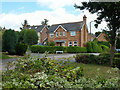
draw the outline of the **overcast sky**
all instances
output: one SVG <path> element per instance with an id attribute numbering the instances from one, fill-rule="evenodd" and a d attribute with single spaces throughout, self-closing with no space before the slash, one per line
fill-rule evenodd
<path id="1" fill-rule="evenodd" d="M 86 15 L 87 17 L 87 21 L 88 31 L 89 29 L 90 21 L 93 21 L 97 18 L 97 14 L 91 14 L 87 11 L 82 11 L 78 9 L 75 9 L 74 4 L 81 5 L 81 1 L 85 1 L 83 0 L 25 0 L 20 0 L 18 3 L 18 0 L 1 0 L 0 5 L 0 27 L 6 27 L 8 29 L 10 28 L 16 30 L 16 31 L 20 31 L 20 29 L 19 28 L 23 25 L 21 25 L 24 21 L 26 19 L 28 21 L 29 25 L 40 25 L 41 23 L 44 19 L 48 19 L 49 21 L 48 23 L 49 25 L 62 23 L 73 22 L 81 21 L 83 20 L 83 16 Z M 92 33 L 94 33 L 98 31 L 100 31 L 106 27 L 106 23 L 104 22 L 96 29 L 94 26 L 95 23 L 93 22 L 92 25 Z"/>

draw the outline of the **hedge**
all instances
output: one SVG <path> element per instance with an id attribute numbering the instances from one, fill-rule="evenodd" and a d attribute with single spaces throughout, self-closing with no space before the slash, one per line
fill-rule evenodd
<path id="1" fill-rule="evenodd" d="M 63 51 L 69 53 L 82 53 L 85 52 L 83 53 L 87 52 L 86 48 L 84 47 L 77 47 L 79 46 L 73 47 L 69 47 L 55 46 L 44 46 L 36 45 L 32 45 L 31 48 L 30 48 L 32 53 L 45 53 L 43 52 L 48 51 L 50 53 L 55 53 L 57 51 Z"/>

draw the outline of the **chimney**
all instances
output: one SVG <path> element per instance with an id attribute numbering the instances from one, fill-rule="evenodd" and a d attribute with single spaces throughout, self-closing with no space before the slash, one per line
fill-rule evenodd
<path id="1" fill-rule="evenodd" d="M 86 20 L 87 18 L 85 14 L 83 17 L 83 21 L 85 22 L 86 25 Z"/>
<path id="2" fill-rule="evenodd" d="M 3 32 L 5 32 L 5 26 L 3 29 Z"/>

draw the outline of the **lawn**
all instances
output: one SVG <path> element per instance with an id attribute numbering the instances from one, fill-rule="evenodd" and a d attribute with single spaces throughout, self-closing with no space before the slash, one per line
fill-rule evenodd
<path id="1" fill-rule="evenodd" d="M 75 63 L 71 63 L 71 66 L 74 66 L 72 65 L 76 66 L 80 66 L 81 67 L 82 66 L 84 70 L 84 77 L 87 77 L 85 78 L 89 77 L 95 79 L 96 79 L 96 76 L 101 75 L 101 77 L 108 79 L 112 77 L 112 78 L 120 76 L 119 75 L 119 73 L 114 70 L 116 69 L 111 68 L 113 67 L 99 65 L 91 64 L 87 64 L 79 63 L 73 62 Z"/>

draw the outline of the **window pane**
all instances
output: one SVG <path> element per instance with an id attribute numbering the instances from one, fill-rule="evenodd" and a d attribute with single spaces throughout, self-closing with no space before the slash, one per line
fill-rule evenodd
<path id="1" fill-rule="evenodd" d="M 58 36 L 58 32 L 56 32 L 56 36 Z"/>
<path id="2" fill-rule="evenodd" d="M 75 31 L 71 31 L 71 36 L 75 36 Z"/>
<path id="3" fill-rule="evenodd" d="M 65 36 L 65 32 L 63 32 L 63 36 Z"/>
<path id="4" fill-rule="evenodd" d="M 60 32 L 60 37 L 62 34 L 62 32 Z"/>

